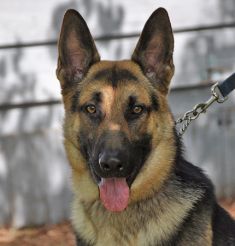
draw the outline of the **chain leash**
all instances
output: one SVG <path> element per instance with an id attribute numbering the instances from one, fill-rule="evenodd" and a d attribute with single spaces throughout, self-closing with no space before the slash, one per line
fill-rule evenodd
<path id="1" fill-rule="evenodd" d="M 212 86 L 211 91 L 212 95 L 209 100 L 208 100 L 204 103 L 202 103 L 196 104 L 192 110 L 186 112 L 182 117 L 175 121 L 175 123 L 176 125 L 181 124 L 183 124 L 181 128 L 178 133 L 180 137 L 181 136 L 185 133 L 185 132 L 192 121 L 196 120 L 200 115 L 202 113 L 206 113 L 206 111 L 214 102 L 221 103 L 225 102 L 228 98 L 227 96 L 225 97 L 223 96 L 218 87 L 219 83 L 217 83 Z"/>

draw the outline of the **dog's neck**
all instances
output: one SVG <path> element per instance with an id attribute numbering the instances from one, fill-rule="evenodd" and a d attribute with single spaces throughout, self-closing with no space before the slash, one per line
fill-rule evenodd
<path id="1" fill-rule="evenodd" d="M 88 242 L 91 242 L 95 245 L 116 245 L 112 242 L 117 242 L 117 245 L 130 245 L 152 245 L 153 242 L 159 242 L 159 244 L 163 242 L 170 242 L 171 239 L 176 228 L 180 227 L 182 222 L 197 201 L 201 198 L 202 193 L 199 189 L 197 194 L 188 187 L 186 192 L 182 195 L 182 183 L 178 181 L 176 176 L 173 173 L 171 179 L 161 187 L 161 189 L 155 193 L 153 197 L 129 205 L 125 211 L 118 213 L 113 213 L 106 210 L 99 200 L 91 202 L 82 202 L 75 197 L 73 204 L 73 222 L 76 230 L 81 237 Z M 110 237 L 109 235 L 116 235 L 115 239 Z M 147 230 L 140 230 L 144 227 Z M 106 233 L 111 230 L 113 232 Z"/>

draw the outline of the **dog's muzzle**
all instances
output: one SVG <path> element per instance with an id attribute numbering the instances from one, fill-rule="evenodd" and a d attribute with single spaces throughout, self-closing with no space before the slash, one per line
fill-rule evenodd
<path id="1" fill-rule="evenodd" d="M 116 150 L 106 149 L 99 154 L 98 165 L 99 163 L 97 170 L 99 176 L 107 178 L 116 177 L 127 177 L 130 171 L 129 161 L 127 156 L 123 150 Z"/>

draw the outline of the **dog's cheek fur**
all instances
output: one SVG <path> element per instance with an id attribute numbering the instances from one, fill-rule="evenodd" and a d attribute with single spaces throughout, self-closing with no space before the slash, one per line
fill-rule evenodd
<path id="1" fill-rule="evenodd" d="M 78 148 L 70 141 L 65 139 L 64 143 L 67 154 L 68 159 L 72 169 L 72 186 L 74 194 L 74 196 L 77 200 L 85 202 L 92 202 L 98 199 L 99 198 L 99 194 L 97 185 L 93 180 L 91 176 L 91 174 L 85 160 L 81 154 Z"/>
<path id="2" fill-rule="evenodd" d="M 147 127 L 147 131 L 152 137 L 152 147 L 151 151 L 147 160 L 144 164 L 141 170 L 137 176 L 131 188 L 131 202 L 134 202 L 145 199 L 152 196 L 154 193 L 160 189 L 164 182 L 168 177 L 170 175 L 175 158 L 176 149 L 176 145 L 174 137 L 174 122 L 172 116 L 169 112 L 168 106 L 165 98 L 160 96 L 161 112 L 153 112 L 150 117 L 148 121 Z"/>
<path id="3" fill-rule="evenodd" d="M 72 184 L 74 195 L 78 200 L 84 201 L 91 202 L 98 199 L 99 195 L 97 184 L 95 184 L 91 176 L 91 174 L 87 164 L 87 161 L 82 153 L 81 147 L 78 138 L 79 134 L 79 130 L 81 126 L 80 118 L 77 113 L 73 113 L 68 110 L 65 117 L 64 124 L 64 144 L 68 160 L 72 169 Z"/>

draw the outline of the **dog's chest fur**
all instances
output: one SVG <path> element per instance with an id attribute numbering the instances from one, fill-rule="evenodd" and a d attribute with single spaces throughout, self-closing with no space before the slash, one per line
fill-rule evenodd
<path id="1" fill-rule="evenodd" d="M 199 189 L 198 193 L 193 192 L 190 188 L 186 189 L 184 194 L 179 190 L 182 189 L 180 182 L 173 181 L 160 191 L 152 198 L 133 205 L 128 206 L 126 210 L 121 213 L 116 213 L 108 212 L 98 200 L 92 203 L 84 203 L 75 199 L 73 205 L 73 221 L 75 228 L 80 234 L 80 236 L 92 245 L 98 246 L 105 245 L 143 246 L 146 245 L 169 245 L 168 243 L 175 237 L 174 233 L 182 226 L 182 222 L 194 205 L 202 196 L 202 193 Z M 191 244 L 181 244 L 179 245 L 189 245 Z"/>

